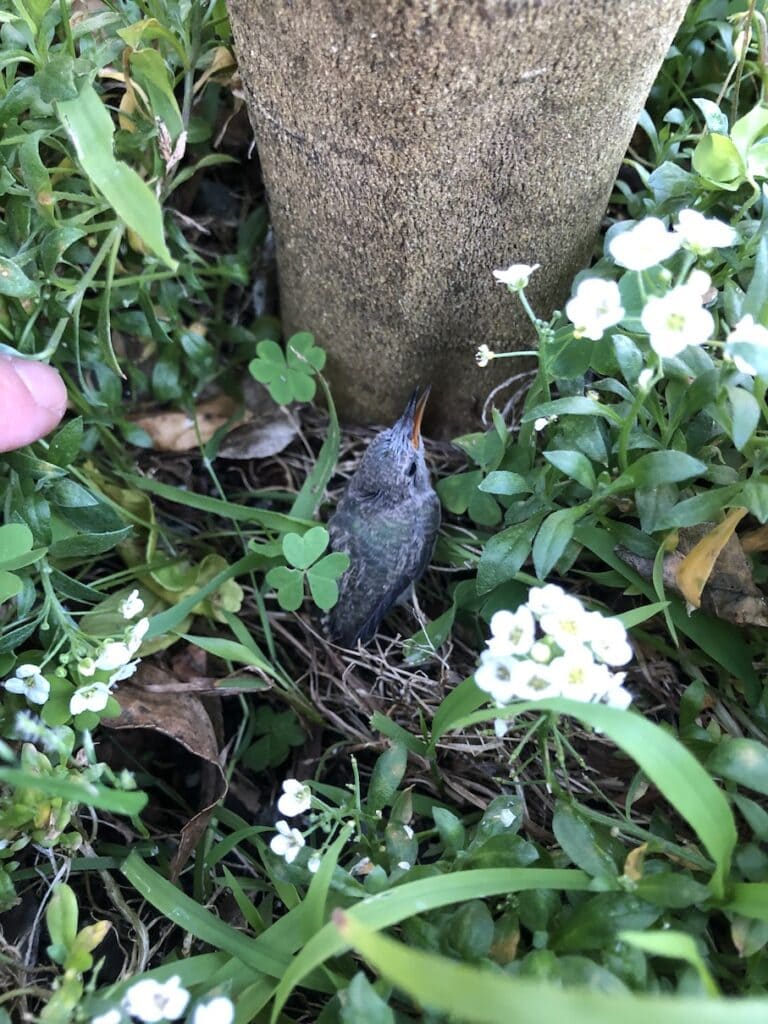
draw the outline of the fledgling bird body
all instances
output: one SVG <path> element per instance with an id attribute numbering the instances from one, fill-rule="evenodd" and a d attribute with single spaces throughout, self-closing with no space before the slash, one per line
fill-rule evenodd
<path id="1" fill-rule="evenodd" d="M 367 642 L 375 633 L 380 622 L 402 594 L 422 575 L 432 554 L 440 523 L 440 503 L 431 483 L 421 436 L 421 421 L 429 389 L 419 397 L 414 393 L 403 414 L 393 426 L 377 435 L 370 444 L 328 524 L 332 549 L 349 554 L 351 564 L 340 581 L 340 597 L 328 618 L 329 633 L 333 639 L 348 647 Z"/>

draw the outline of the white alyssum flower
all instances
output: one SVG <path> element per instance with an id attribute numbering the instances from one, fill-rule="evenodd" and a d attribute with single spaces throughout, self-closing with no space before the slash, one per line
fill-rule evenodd
<path id="1" fill-rule="evenodd" d="M 232 1024 L 235 1010 L 232 1001 L 224 996 L 218 996 L 207 1002 L 196 1007 L 193 1014 L 191 1024 Z"/>
<path id="2" fill-rule="evenodd" d="M 109 685 L 111 686 L 131 677 L 135 674 L 137 667 L 140 663 L 140 659 L 136 659 L 118 667 L 115 671 L 110 674 L 109 679 Z"/>
<path id="3" fill-rule="evenodd" d="M 486 367 L 490 361 L 496 357 L 496 353 L 490 349 L 488 345 L 484 344 L 477 349 L 475 356 L 476 364 L 481 368 Z"/>
<path id="4" fill-rule="evenodd" d="M 654 371 L 650 368 L 646 367 L 638 374 L 637 384 L 638 390 L 645 393 L 649 391 L 653 381 L 654 375 Z"/>
<path id="5" fill-rule="evenodd" d="M 529 593 L 528 606 L 537 618 L 538 617 L 557 608 L 566 596 L 565 591 L 559 586 L 555 584 L 547 584 L 543 586 L 532 588 Z"/>
<path id="6" fill-rule="evenodd" d="M 566 304 L 565 313 L 574 326 L 574 333 L 577 338 L 584 336 L 596 341 L 601 339 L 606 329 L 620 322 L 625 312 L 621 302 L 620 290 L 616 282 L 599 278 L 589 278 L 580 282 L 574 296 Z"/>
<path id="7" fill-rule="evenodd" d="M 493 275 L 498 283 L 504 284 L 514 291 L 522 291 L 527 287 L 530 277 L 535 270 L 539 269 L 540 264 L 526 265 L 528 264 L 513 264 L 505 269 L 494 270 Z"/>
<path id="8" fill-rule="evenodd" d="M 555 417 L 539 417 L 534 420 L 534 431 L 539 432 L 543 431 Z"/>
<path id="9" fill-rule="evenodd" d="M 562 592 L 562 596 L 556 601 L 552 603 L 539 617 L 540 626 L 546 635 L 553 639 L 558 646 L 564 650 L 574 646 L 580 646 L 584 643 L 585 637 L 584 633 L 588 626 L 588 614 L 581 603 L 577 598 Z"/>
<path id="10" fill-rule="evenodd" d="M 624 688 L 626 672 L 612 673 L 611 667 L 625 664 L 633 657 L 626 630 L 620 621 L 586 609 L 578 598 L 568 594 L 560 586 L 549 584 L 531 589 L 528 601 L 514 612 L 502 611 L 495 613 L 491 621 L 491 634 L 474 675 L 476 685 L 487 693 L 497 706 L 504 706 L 515 700 L 539 700 L 544 698 L 562 696 L 581 701 L 602 701 L 615 707 L 626 708 L 633 700 Z M 499 739 L 507 733 L 507 722 L 498 718 L 494 723 L 494 730 Z M 545 635 L 536 639 L 537 629 Z"/>
<path id="11" fill-rule="evenodd" d="M 311 874 L 316 874 L 320 867 L 321 866 L 322 858 L 317 852 L 316 854 L 311 855 L 307 863 L 307 868 Z"/>
<path id="12" fill-rule="evenodd" d="M 139 593 L 138 589 L 134 589 L 119 605 L 119 609 L 122 616 L 125 620 L 130 620 L 142 612 L 144 608 L 144 601 L 139 597 Z"/>
<path id="13" fill-rule="evenodd" d="M 533 643 L 535 634 L 535 623 L 532 612 L 526 605 L 522 605 L 514 612 L 503 610 L 497 611 L 492 617 L 490 623 L 491 636 L 487 646 L 492 655 L 502 657 L 513 654 L 528 654 Z"/>
<path id="14" fill-rule="evenodd" d="M 753 376 L 757 374 L 758 370 L 744 355 L 738 354 L 738 350 L 733 349 L 734 344 L 743 343 L 765 350 L 768 357 L 768 329 L 755 321 L 753 315 L 749 314 L 741 318 L 730 332 L 726 340 L 725 355 L 732 360 L 740 372 Z"/>
<path id="15" fill-rule="evenodd" d="M 71 697 L 69 706 L 71 715 L 76 715 L 84 711 L 99 712 L 105 709 L 110 696 L 110 690 L 107 684 L 97 682 L 78 688 Z"/>
<path id="16" fill-rule="evenodd" d="M 288 865 L 294 861 L 305 844 L 304 836 L 295 828 L 291 828 L 285 820 L 278 820 L 275 826 L 278 833 L 270 842 L 270 848 L 277 856 L 282 857 Z"/>
<path id="17" fill-rule="evenodd" d="M 91 1020 L 91 1024 L 119 1024 L 123 1019 L 122 1013 L 116 1009 L 110 1009 L 104 1013 L 92 1018 Z"/>
<path id="18" fill-rule="evenodd" d="M 127 643 L 123 641 L 109 641 L 103 645 L 95 661 L 95 669 L 111 672 L 127 664 L 132 658 L 133 652 Z"/>
<path id="19" fill-rule="evenodd" d="M 679 212 L 678 223 L 673 230 L 679 236 L 684 247 L 699 256 L 706 255 L 714 249 L 732 246 L 738 241 L 739 235 L 733 228 L 716 218 L 708 218 L 698 211 L 691 209 L 686 209 Z"/>
<path id="20" fill-rule="evenodd" d="M 506 735 L 509 729 L 509 723 L 504 719 L 498 718 L 494 720 L 493 726 L 496 737 L 500 739 Z"/>
<path id="21" fill-rule="evenodd" d="M 77 665 L 77 669 L 80 675 L 87 678 L 93 676 L 96 670 L 96 665 L 94 659 L 90 657 L 86 657 L 79 661 Z"/>
<path id="22" fill-rule="evenodd" d="M 39 666 L 29 663 L 17 666 L 13 677 L 6 680 L 3 685 L 7 692 L 24 696 L 29 703 L 40 705 L 46 704 L 50 693 L 50 683 L 41 673 Z"/>
<path id="23" fill-rule="evenodd" d="M 613 236 L 609 244 L 610 255 L 616 263 L 630 270 L 641 271 L 656 265 L 673 255 L 680 247 L 680 238 L 668 230 L 660 219 L 653 217 L 647 217 L 637 223 L 632 227 Z"/>
<path id="24" fill-rule="evenodd" d="M 311 791 L 308 785 L 290 777 L 282 783 L 283 793 L 277 801 L 277 806 L 280 813 L 287 817 L 293 817 L 304 813 L 309 810 L 311 803 Z"/>
<path id="25" fill-rule="evenodd" d="M 517 663 L 513 658 L 493 656 L 488 650 L 481 655 L 481 662 L 474 675 L 476 685 L 482 690 L 488 693 L 497 705 L 504 705 L 516 696 L 512 676 Z"/>
<path id="26" fill-rule="evenodd" d="M 587 702 L 602 695 L 606 690 L 608 682 L 605 667 L 596 664 L 590 651 L 581 646 L 565 652 L 562 656 L 555 658 L 551 664 L 551 671 L 557 678 L 562 695 L 568 698 Z"/>
<path id="27" fill-rule="evenodd" d="M 626 628 L 618 619 L 605 617 L 598 612 L 588 613 L 588 620 L 592 625 L 589 646 L 597 659 L 611 666 L 621 666 L 626 664 L 633 658 L 633 651 L 628 641 Z"/>
<path id="28" fill-rule="evenodd" d="M 132 655 L 138 651 L 149 628 L 149 618 L 143 617 L 136 622 L 129 630 L 128 642 Z"/>
<path id="29" fill-rule="evenodd" d="M 516 663 L 512 675 L 512 695 L 514 699 L 537 700 L 560 695 L 560 689 L 551 665 L 546 665 L 527 659 Z"/>
<path id="30" fill-rule="evenodd" d="M 179 1019 L 185 1011 L 190 998 L 189 992 L 181 986 L 181 978 L 175 974 L 164 983 L 148 978 L 140 980 L 129 988 L 123 1000 L 123 1009 L 130 1015 L 137 1018 L 145 1024 L 157 1024 L 165 1020 L 173 1021 Z"/>
<path id="31" fill-rule="evenodd" d="M 714 330 L 714 321 L 711 313 L 702 306 L 702 296 L 685 284 L 671 290 L 661 297 L 650 297 L 646 303 L 641 314 L 641 324 L 649 335 L 650 344 L 654 351 L 663 358 L 674 357 L 690 346 L 702 345 L 711 338 Z"/>

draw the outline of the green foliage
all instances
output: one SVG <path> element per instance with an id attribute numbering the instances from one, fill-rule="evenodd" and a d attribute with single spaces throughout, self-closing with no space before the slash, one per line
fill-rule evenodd
<path id="1" fill-rule="evenodd" d="M 266 576 L 267 584 L 275 588 L 280 606 L 286 610 L 293 611 L 299 608 L 303 601 L 305 579 L 315 604 L 322 610 L 329 610 L 337 602 L 339 594 L 337 581 L 349 567 L 349 555 L 337 552 L 324 555 L 330 540 L 328 532 L 324 527 L 317 526 L 312 528 L 302 535 L 295 533 L 286 533 L 282 540 L 282 551 L 288 565 L 273 567 Z"/>
<path id="2" fill-rule="evenodd" d="M 294 401 L 309 402 L 314 398 L 316 391 L 315 375 L 323 369 L 326 357 L 324 351 L 314 344 L 314 336 L 306 331 L 294 335 L 287 341 L 285 352 L 275 341 L 265 340 L 257 344 L 257 357 L 251 361 L 249 369 L 255 379 L 268 387 L 273 400 L 279 404 L 288 404 Z"/>

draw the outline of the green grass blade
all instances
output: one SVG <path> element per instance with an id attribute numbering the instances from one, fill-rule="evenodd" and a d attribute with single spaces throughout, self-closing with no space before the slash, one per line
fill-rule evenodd
<path id="1" fill-rule="evenodd" d="M 692 935 L 675 930 L 641 932 L 637 931 L 624 931 L 619 933 L 619 939 L 651 955 L 683 960 L 691 965 L 696 971 L 706 991 L 712 996 L 719 996 L 719 990 L 698 948 L 697 942 Z"/>
<path id="2" fill-rule="evenodd" d="M 312 525 L 308 520 L 256 507 L 246 506 L 203 495 L 196 494 L 146 477 L 126 473 L 121 475 L 126 483 L 138 489 L 155 495 L 169 501 L 236 521 L 257 523 L 265 528 L 279 533 L 300 532 Z"/>
<path id="3" fill-rule="evenodd" d="M 587 889 L 591 879 L 580 870 L 531 869 L 483 869 L 466 871 L 407 883 L 363 900 L 354 907 L 355 920 L 375 929 L 387 928 L 417 914 L 455 903 L 518 891 L 548 889 L 583 891 Z M 275 1000 L 271 1020 L 274 1024 L 292 990 L 313 971 L 330 958 L 344 951 L 348 946 L 330 922 L 312 937 L 284 973 L 275 993 Z"/>
<path id="4" fill-rule="evenodd" d="M 448 958 L 408 947 L 367 927 L 352 913 L 338 912 L 336 919 L 343 942 L 350 945 L 390 983 L 408 994 L 418 1005 L 449 1014 L 451 1019 L 473 1024 L 539 1024 L 543 1021 L 566 1021 L 570 1024 L 645 1024 L 651 1019 L 658 1024 L 723 1024 L 762 1024 L 768 1016 L 768 999 L 714 999 L 660 996 L 611 995 L 580 988 L 562 988 L 467 965 Z"/>
<path id="5" fill-rule="evenodd" d="M 59 117 L 75 147 L 80 164 L 91 183 L 108 201 L 116 213 L 125 223 L 166 265 L 175 270 L 177 266 L 165 243 L 161 208 L 156 196 L 135 170 L 115 158 L 113 150 L 113 122 L 93 85 L 86 83 L 81 86 L 77 99 L 59 101 L 56 106 Z"/>
<path id="6" fill-rule="evenodd" d="M 340 446 L 340 430 L 337 415 L 330 390 L 321 374 L 317 374 L 325 396 L 329 415 L 327 433 L 314 467 L 306 479 L 291 508 L 291 516 L 303 519 L 311 519 L 322 499 L 325 489 L 335 469 Z"/>
<path id="7" fill-rule="evenodd" d="M 33 773 L 15 768 L 0 768 L 0 782 L 6 782 L 17 789 L 34 789 L 47 795 L 102 810 L 131 817 L 138 815 L 147 803 L 147 795 L 141 791 L 130 791 L 114 790 L 99 784 L 82 781 L 72 781 L 62 778 Z"/>

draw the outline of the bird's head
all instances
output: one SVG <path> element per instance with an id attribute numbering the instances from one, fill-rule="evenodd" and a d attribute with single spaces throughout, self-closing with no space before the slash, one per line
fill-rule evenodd
<path id="1" fill-rule="evenodd" d="M 417 388 L 412 395 L 403 413 L 393 426 L 377 435 L 368 446 L 354 479 L 355 488 L 359 493 L 397 502 L 405 500 L 411 495 L 432 487 L 424 456 L 424 448 L 421 436 L 421 424 L 430 389 L 426 387 L 422 392 Z"/>

